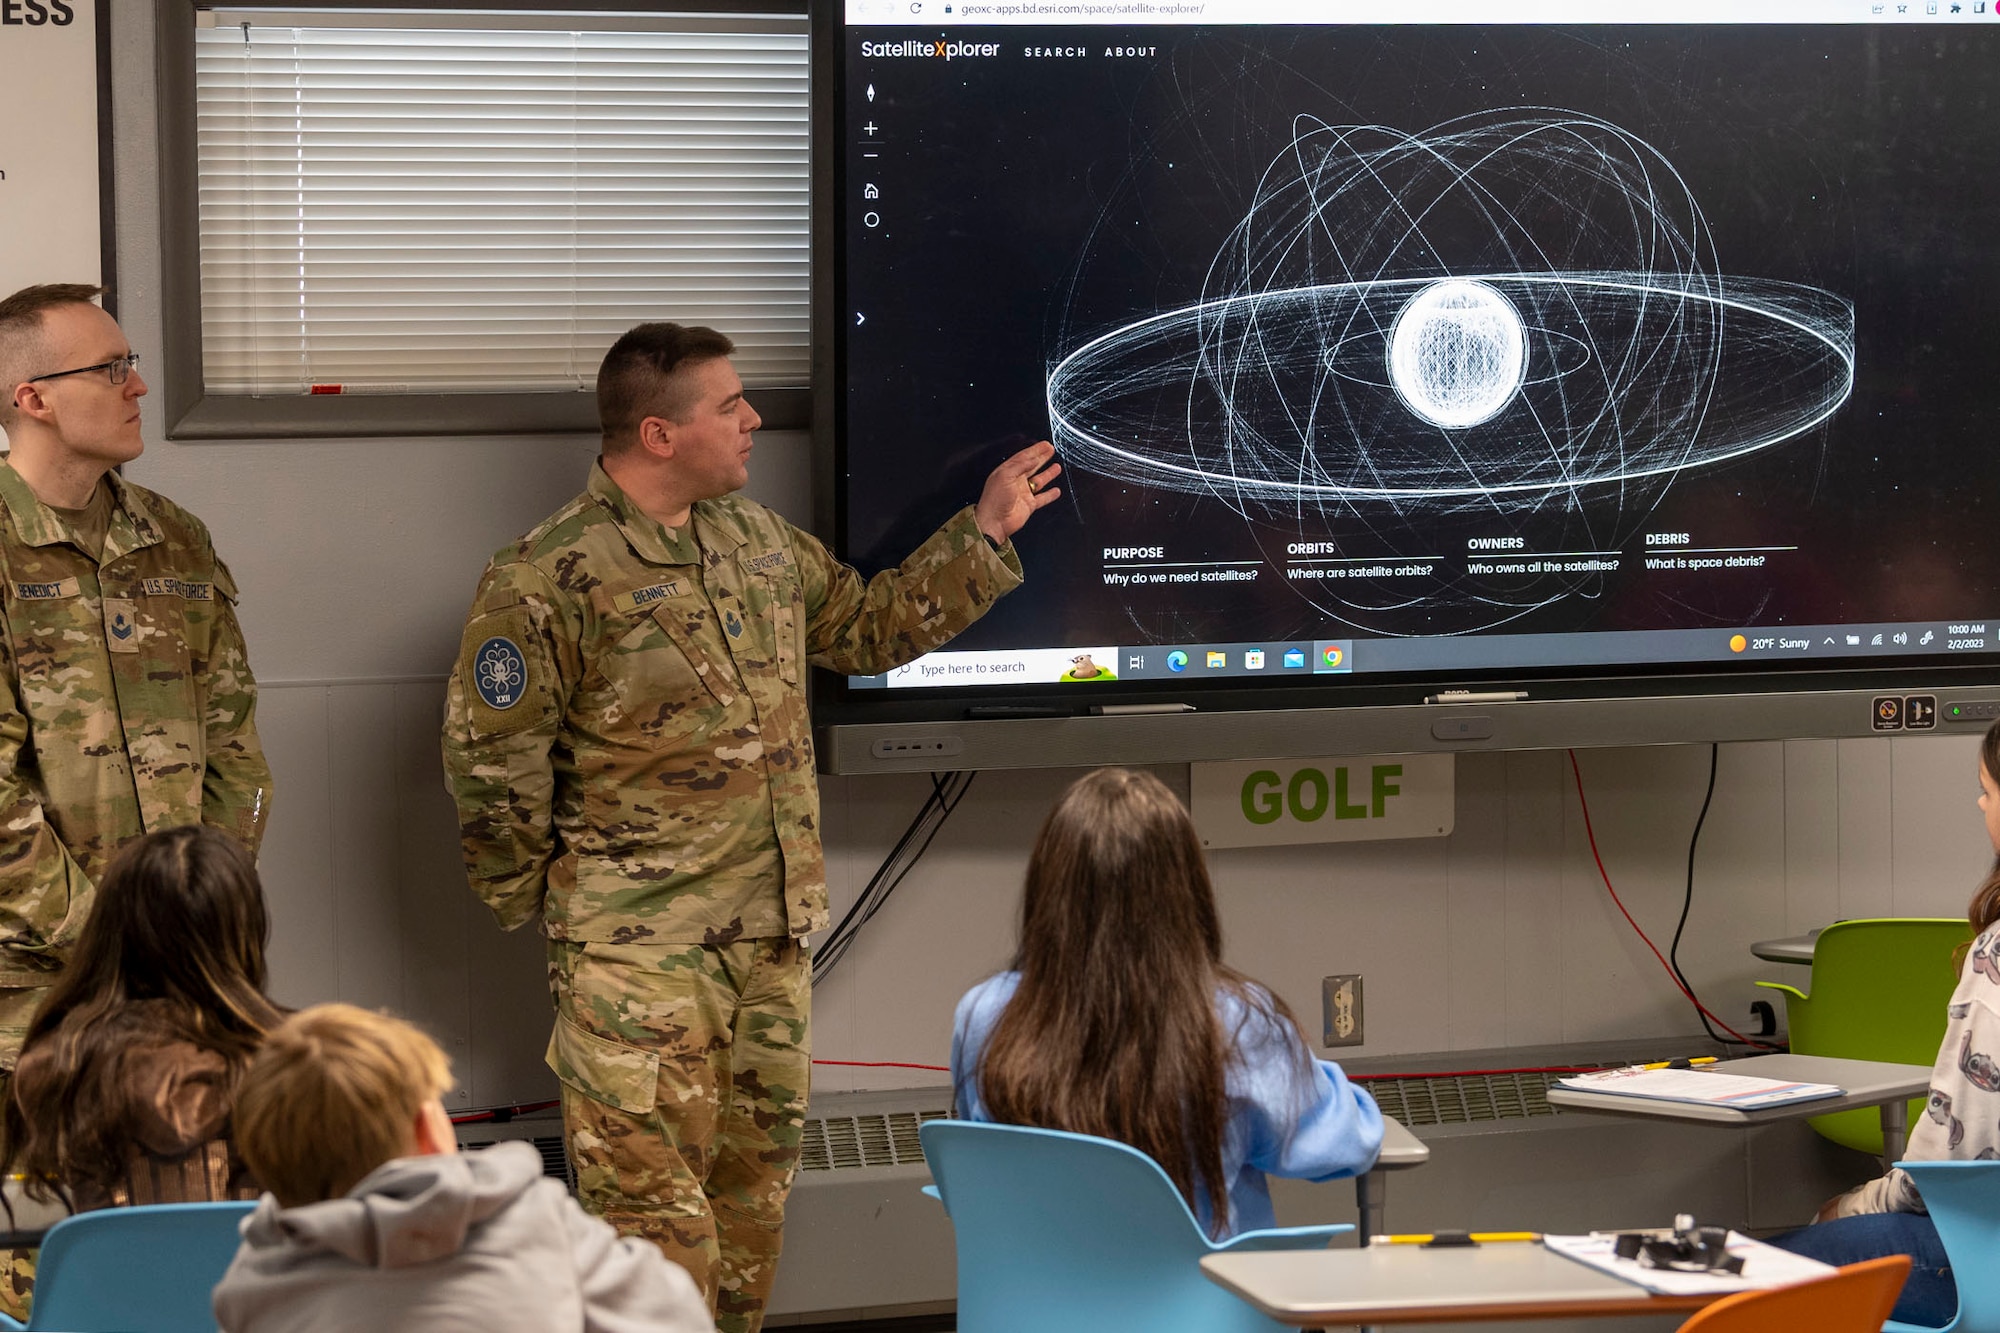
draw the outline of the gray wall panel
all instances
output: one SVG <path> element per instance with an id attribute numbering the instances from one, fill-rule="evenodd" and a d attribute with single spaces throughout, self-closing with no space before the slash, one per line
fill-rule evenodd
<path id="1" fill-rule="evenodd" d="M 402 980 L 404 952 L 422 945 L 410 938 L 402 910 L 399 824 L 401 812 L 395 788 L 394 686 L 361 685 L 326 690 L 331 804 L 331 850 L 334 873 L 335 933 L 329 942 L 336 957 L 338 996 L 366 1007 L 406 1011 Z"/>
<path id="2" fill-rule="evenodd" d="M 273 771 L 274 801 L 260 855 L 260 876 L 265 886 L 273 926 L 269 957 L 273 997 L 291 1006 L 339 994 L 336 953 L 328 945 L 336 936 L 331 816 L 333 807 L 328 751 L 327 690 L 322 688 L 287 689 L 263 686 L 258 705 L 259 733 Z"/>
<path id="3" fill-rule="evenodd" d="M 1507 1014 L 1505 1005 L 1506 951 L 1494 944 L 1505 939 L 1508 902 L 1506 891 L 1508 831 L 1506 793 L 1508 762 L 1504 755 L 1466 755 L 1458 758 L 1456 770 L 1459 798 L 1449 849 L 1441 986 L 1449 996 L 1447 1044 L 1459 1050 L 1506 1045 Z"/>
<path id="4" fill-rule="evenodd" d="M 1496 1000 L 1506 1015 L 1505 1045 L 1527 1045 L 1561 1041 L 1564 1028 L 1562 994 L 1565 929 L 1562 913 L 1562 859 L 1567 773 L 1560 752 L 1518 752 L 1507 756 L 1505 793 L 1506 863 L 1502 881 L 1507 920 L 1499 937 L 1506 964 L 1503 990 Z"/>
<path id="5" fill-rule="evenodd" d="M 393 872 L 401 924 L 400 978 L 403 1010 L 423 1023 L 444 1045 L 458 1079 L 452 1106 L 473 1106 L 471 1048 L 473 983 L 467 939 L 473 931 L 492 928 L 473 919 L 457 846 L 455 812 L 444 787 L 438 735 L 442 690 L 436 683 L 389 686 L 392 788 L 395 832 Z"/>
<path id="6" fill-rule="evenodd" d="M 1838 744 L 1839 916 L 1843 918 L 1885 914 L 1892 909 L 1892 877 L 1893 852 L 1891 744 L 1876 740 L 1849 740 Z"/>
<path id="7" fill-rule="evenodd" d="M 1796 740 L 1784 742 L 1784 812 L 1783 816 L 1785 916 L 1783 934 L 1794 934 L 1820 926 L 1839 916 L 1840 876 L 1840 844 L 1838 788 L 1840 742 L 1828 740 Z"/>

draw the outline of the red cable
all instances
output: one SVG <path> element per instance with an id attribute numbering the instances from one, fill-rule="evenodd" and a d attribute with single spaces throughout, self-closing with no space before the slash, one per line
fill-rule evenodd
<path id="1" fill-rule="evenodd" d="M 1614 902 L 1632 928 L 1660 962 L 1675 986 L 1700 1012 L 1707 1015 L 1732 1036 L 1746 1044 L 1769 1050 L 1779 1049 L 1744 1037 L 1711 1012 L 1683 985 L 1650 939 L 1625 908 L 1608 875 L 1598 849 L 1575 755 L 1573 750 L 1567 752 L 1575 779 L 1589 843 L 1601 877 Z M 1601 1065 L 1527 1067 L 1508 1069 L 1459 1070 L 1422 1073 L 1378 1073 L 1349 1075 L 1350 1081 L 1439 1078 L 1467 1076 L 1497 1076 L 1528 1073 L 1575 1073 L 1592 1072 L 1606 1067 Z M 949 1067 L 896 1061 L 854 1061 L 814 1059 L 813 1065 L 879 1068 L 906 1068 L 949 1073 Z"/>
<path id="2" fill-rule="evenodd" d="M 450 1122 L 455 1125 L 465 1125 L 498 1121 L 504 1112 L 510 1120 L 513 1116 L 527 1114 L 559 1106 L 559 1101 L 549 1101 L 520 1104 L 509 1107 L 450 1116 Z"/>
<path id="3" fill-rule="evenodd" d="M 1778 1050 L 1778 1047 L 1744 1037 L 1707 1009 L 1673 971 L 1671 966 L 1625 907 L 1609 877 L 1596 842 L 1576 756 L 1572 748 L 1566 751 L 1575 781 L 1589 845 L 1601 877 L 1613 901 L 1627 921 L 1660 963 L 1674 985 L 1701 1014 L 1705 1015 L 1731 1036 L 1746 1045 L 1766 1050 Z"/>
<path id="4" fill-rule="evenodd" d="M 1779 1048 L 1743 1037 L 1705 1007 L 1673 973 L 1667 961 L 1626 909 L 1610 880 L 1596 842 L 1577 761 L 1573 749 L 1567 753 L 1574 776 L 1589 844 L 1600 875 L 1612 899 L 1633 929 L 1666 970 L 1675 987 L 1702 1013 L 1744 1044 L 1771 1051 Z M 1463 1070 L 1408 1074 L 1384 1073 L 1350 1075 L 1352 1081 L 1510 1075 L 1524 1073 L 1571 1073 L 1590 1072 L 1603 1066 L 1531 1066 L 1515 1069 Z M 949 1072 L 948 1066 L 895 1061 L 857 1061 L 814 1059 L 811 1063 L 817 1066 L 914 1069 L 937 1072 Z M 491 1119 L 494 1112 L 452 1118 L 455 1124 Z M 545 1108 L 556 1103 L 542 1103 L 513 1109 L 517 1112 Z"/>
<path id="5" fill-rule="evenodd" d="M 1436 1071 L 1353 1074 L 1348 1076 L 1351 1081 L 1433 1079 L 1473 1076 L 1501 1076 L 1532 1073 L 1581 1073 L 1596 1072 L 1608 1067 L 1600 1064 Z M 949 1072 L 948 1066 L 900 1062 L 878 1062 L 823 1060 L 816 1059 L 812 1063 L 816 1065 L 905 1068 Z"/>
<path id="6" fill-rule="evenodd" d="M 1472 1076 L 1501 1076 L 1532 1073 L 1581 1073 L 1596 1072 L 1608 1067 L 1602 1064 L 1523 1067 L 1515 1068 L 1436 1071 L 1409 1073 L 1374 1073 L 1349 1075 L 1350 1081 L 1437 1079 Z M 904 1062 L 878 1062 L 814 1060 L 814 1065 L 905 1068 L 949 1072 L 948 1067 Z"/>
<path id="7" fill-rule="evenodd" d="M 1498 1069 L 1457 1070 L 1414 1073 L 1384 1073 L 1348 1074 L 1349 1080 L 1355 1082 L 1393 1080 L 1439 1079 L 1476 1076 L 1502 1076 L 1533 1073 L 1562 1073 L 1566 1074 L 1597 1072 L 1607 1067 L 1600 1064 L 1577 1066 L 1551 1066 Z"/>
<path id="8" fill-rule="evenodd" d="M 892 1061 L 855 1061 L 814 1059 L 812 1065 L 881 1068 L 905 1068 L 941 1072 L 949 1072 L 949 1067 L 915 1063 Z"/>
<path id="9" fill-rule="evenodd" d="M 511 1107 L 450 1116 L 453 1125 L 467 1125 L 497 1121 L 503 1109 L 509 1118 L 555 1107 L 560 1104 L 557 1100 L 516 1105 Z M 947 1066 L 887 1061 L 877 1062 L 827 1060 L 812 1060 L 813 1065 L 868 1067 L 905 1068 L 939 1072 L 950 1072 Z"/>

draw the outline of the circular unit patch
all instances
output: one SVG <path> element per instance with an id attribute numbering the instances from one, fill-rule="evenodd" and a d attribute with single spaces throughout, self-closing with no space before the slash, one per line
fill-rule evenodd
<path id="1" fill-rule="evenodd" d="M 505 637 L 495 636 L 481 644 L 475 656 L 473 676 L 474 687 L 482 701 L 494 710 L 506 710 L 518 703 L 525 693 L 527 670 L 524 653 L 513 641 Z"/>

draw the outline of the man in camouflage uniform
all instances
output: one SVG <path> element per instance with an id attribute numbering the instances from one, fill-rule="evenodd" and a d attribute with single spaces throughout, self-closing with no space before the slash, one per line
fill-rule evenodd
<path id="1" fill-rule="evenodd" d="M 137 400 L 147 389 L 116 320 L 93 303 L 96 287 L 62 283 L 26 288 L 0 300 L 0 421 L 11 450 L 0 464 L 0 1099 L 4 1096 L 29 1025 L 89 910 L 95 882 L 120 844 L 145 832 L 202 821 L 230 831 L 255 854 L 268 812 L 271 778 L 254 727 L 255 688 L 232 606 L 238 592 L 200 519 L 111 471 L 142 453 Z M 0 1251 L 0 1307 L 20 1318 L 33 1280 L 29 1250 Z"/>
<path id="2" fill-rule="evenodd" d="M 116 320 L 94 304 L 95 287 L 67 284 L 26 288 L 0 301 L 0 422 L 12 450 L 0 464 L 0 1070 L 11 1071 L 30 1019 L 89 909 L 95 881 L 122 842 L 146 832 L 199 822 L 225 828 L 255 853 L 268 811 L 271 777 L 254 728 L 255 689 L 233 608 L 238 592 L 200 520 L 163 497 L 125 481 L 111 469 L 141 454 L 138 399 L 148 391 Z"/>
<path id="3" fill-rule="evenodd" d="M 725 1333 L 759 1329 L 780 1246 L 783 1206 L 798 1156 L 810 1072 L 809 973 L 802 937 L 829 921 L 806 695 L 807 662 L 855 675 L 884 672 L 942 644 L 1021 580 L 1009 538 L 1053 492 L 1053 448 L 1040 443 L 1001 464 L 981 495 L 901 565 L 865 583 L 813 538 L 757 504 L 736 498 L 758 420 L 727 357 L 733 345 L 711 330 L 653 323 L 631 330 L 608 353 L 597 382 L 604 451 L 584 493 L 489 563 L 471 609 L 448 696 L 443 750 L 472 885 L 509 930 L 541 917 L 557 1017 L 547 1060 L 562 1081 L 566 1132 L 584 1203 L 626 1232 L 650 1237 L 705 1287 Z"/>

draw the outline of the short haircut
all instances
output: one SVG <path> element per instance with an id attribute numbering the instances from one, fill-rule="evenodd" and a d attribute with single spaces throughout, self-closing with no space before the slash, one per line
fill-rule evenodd
<path id="1" fill-rule="evenodd" d="M 646 417 L 659 417 L 678 422 L 688 420 L 694 408 L 693 383 L 676 372 L 697 364 L 729 356 L 735 350 L 731 339 L 711 328 L 654 321 L 634 327 L 615 342 L 601 363 L 596 386 L 598 412 L 605 454 L 621 452 L 635 442 L 639 425 Z"/>
<path id="2" fill-rule="evenodd" d="M 293 1207 L 343 1196 L 378 1166 L 411 1151 L 411 1130 L 423 1106 L 452 1086 L 449 1062 L 438 1046 L 416 1027 L 392 1016 L 341 1003 L 305 1008 L 276 1027 L 244 1077 L 234 1106 L 234 1137 L 245 1164 L 282 1207 Z"/>
<path id="3" fill-rule="evenodd" d="M 12 401 L 13 390 L 28 378 L 62 368 L 43 364 L 48 351 L 42 316 L 49 310 L 67 306 L 92 304 L 104 289 L 89 284 L 59 283 L 28 286 L 0 299 L 0 427 L 9 426 L 17 413 Z"/>

